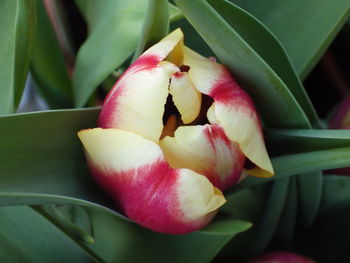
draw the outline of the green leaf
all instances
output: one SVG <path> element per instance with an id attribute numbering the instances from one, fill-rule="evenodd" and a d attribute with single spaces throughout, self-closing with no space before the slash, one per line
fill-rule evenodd
<path id="1" fill-rule="evenodd" d="M 284 130 L 267 130 L 265 133 L 265 138 L 271 150 L 275 154 L 281 154 L 302 152 L 322 150 L 332 148 L 338 148 L 346 146 L 350 146 L 350 130 L 318 130 L 316 129 L 312 130 L 296 129 L 290 130 L 286 129 Z M 282 142 L 285 147 L 279 147 Z"/>
<path id="2" fill-rule="evenodd" d="M 277 228 L 279 222 L 287 199 L 287 195 L 289 184 L 290 178 L 285 178 L 273 182 L 268 200 L 267 200 L 265 209 L 261 218 L 257 225 L 256 234 L 254 242 L 251 246 L 251 254 L 255 255 L 262 252 L 266 247 L 271 240 Z"/>
<path id="3" fill-rule="evenodd" d="M 210 0 L 211 4 L 232 28 L 234 28 L 237 32 L 264 61 L 265 61 L 284 83 L 291 92 L 304 111 L 311 123 L 315 126 L 319 126 L 319 120 L 314 108 L 302 84 L 289 59 L 284 49 L 276 37 L 259 21 L 233 4 L 227 1 L 214 1 Z"/>
<path id="4" fill-rule="evenodd" d="M 146 17 L 143 26 L 141 36 L 139 40 L 138 44 L 133 57 L 134 62 L 142 53 L 146 49 L 151 46 L 155 44 L 164 37 L 168 34 L 169 26 L 169 5 L 167 0 L 150 0 L 148 6 Z"/>
<path id="5" fill-rule="evenodd" d="M 72 87 L 70 79 L 68 75 L 63 55 L 61 51 L 54 32 L 45 10 L 44 5 L 42 1 L 38 1 L 37 8 L 38 23 L 37 24 L 37 32 L 34 40 L 33 53 L 31 61 L 31 72 L 39 91 L 47 103 L 53 108 L 64 108 L 71 107 L 73 103 Z"/>
<path id="6" fill-rule="evenodd" d="M 323 150 L 339 147 L 350 146 L 350 131 L 342 130 L 267 130 L 265 137 L 271 150 L 274 154 L 282 154 L 299 152 Z M 318 212 L 319 205 L 321 200 L 323 179 L 320 172 L 311 172 L 315 175 L 310 174 L 301 176 L 305 182 L 298 185 L 299 189 L 299 194 L 301 214 L 301 221 L 305 226 L 309 226 L 314 220 Z M 314 190 L 310 192 L 310 185 L 313 186 Z M 284 147 L 282 148 L 278 146 L 283 143 Z"/>
<path id="7" fill-rule="evenodd" d="M 78 8 L 81 14 L 84 18 L 88 24 L 89 27 L 91 27 L 91 21 L 93 20 L 92 18 L 94 14 L 93 13 L 93 9 L 91 8 L 89 8 L 91 4 L 92 1 L 90 0 L 76 0 L 74 1 Z"/>
<path id="8" fill-rule="evenodd" d="M 300 175 L 299 178 L 303 178 L 303 182 L 298 185 L 299 189 L 298 190 L 300 203 L 301 221 L 305 227 L 311 226 L 315 219 L 318 213 L 321 202 L 323 185 L 323 180 L 322 171 L 318 171 Z M 314 191 L 310 192 L 310 185 L 314 186 L 313 187 Z"/>
<path id="9" fill-rule="evenodd" d="M 348 210 L 350 206 L 350 176 L 345 176 L 329 175 L 324 177 L 324 188 L 321 208 L 321 212 L 325 214 L 326 213 L 330 214 L 338 210 L 346 209 Z"/>
<path id="10" fill-rule="evenodd" d="M 350 160 L 350 147 L 344 147 L 340 148 L 336 148 L 310 152 L 295 154 L 288 155 L 277 157 L 271 159 L 275 172 L 275 176 L 267 178 L 263 178 L 249 177 L 244 180 L 240 183 L 230 188 L 230 192 L 236 191 L 268 182 L 272 180 L 278 180 L 290 176 L 300 174 L 305 177 L 309 174 L 311 175 L 316 171 L 332 169 L 338 168 L 345 167 L 349 166 Z"/>
<path id="11" fill-rule="evenodd" d="M 78 107 L 84 106 L 95 89 L 112 71 L 120 66 L 132 53 L 135 49 L 140 35 L 147 8 L 147 1 L 139 0 L 130 1 L 126 0 L 105 0 L 103 1 L 89 1 L 86 5 L 86 15 L 92 14 L 92 18 L 87 16 L 87 20 L 89 27 L 89 35 L 87 39 L 81 47 L 78 52 L 73 80 L 75 99 L 75 105 Z"/>
<path id="12" fill-rule="evenodd" d="M 49 262 L 56 263 L 65 262 L 69 263 L 84 262 L 95 262 L 88 257 L 82 249 L 54 226 L 52 224 L 28 207 L 18 207 L 0 207 L 0 240 L 0 257 L 2 262 L 25 262 L 32 263 Z"/>
<path id="13" fill-rule="evenodd" d="M 245 1 L 247 0 L 230 0 L 238 5 L 252 14 L 264 23 L 277 37 L 281 41 L 287 52 L 298 74 L 304 79 L 314 66 L 332 41 L 349 16 L 350 8 L 350 0 L 313 0 L 291 1 L 269 0 L 265 1 L 255 0 Z"/>
<path id="14" fill-rule="evenodd" d="M 253 227 L 230 241 L 223 249 L 218 256 L 217 262 L 225 262 L 229 258 L 233 262 L 246 262 L 247 258 L 251 258 L 251 245 L 255 242 L 257 226 L 261 220 L 266 205 L 266 201 L 269 196 L 269 189 L 268 185 L 262 185 L 254 188 L 249 188 L 233 193 L 225 194 L 227 201 L 225 205 L 221 209 L 221 211 L 234 217 L 249 221 L 253 223 Z"/>
<path id="15" fill-rule="evenodd" d="M 76 134 L 79 129 L 94 127 L 99 109 L 85 109 L 81 110 L 63 110 L 21 114 L 17 114 L 0 117 L 0 161 L 0 204 L 5 205 L 27 202 L 25 204 L 38 204 L 53 200 L 51 203 L 71 203 L 98 206 L 86 201 L 92 201 L 103 204 L 104 196 L 94 182 L 88 172 L 80 143 Z"/>
<path id="16" fill-rule="evenodd" d="M 77 206 L 61 205 L 42 205 L 40 206 L 33 206 L 33 208 L 47 218 L 56 225 L 58 226 L 72 237 L 72 239 L 79 241 L 83 243 L 94 243 L 95 241 L 91 233 L 73 222 L 73 210 L 74 214 L 78 209 L 82 210 L 83 208 Z"/>
<path id="17" fill-rule="evenodd" d="M 253 223 L 253 227 L 248 231 L 243 233 L 233 240 L 223 249 L 222 255 L 222 261 L 229 258 L 234 262 L 245 262 L 266 247 L 266 246 L 272 238 L 280 219 L 285 206 L 290 178 L 286 178 L 284 179 L 275 181 L 272 185 L 265 185 L 253 188 L 249 188 L 238 192 L 230 193 L 226 193 L 227 200 L 227 204 L 221 209 L 225 212 Z"/>
<path id="18" fill-rule="evenodd" d="M 34 32 L 35 24 L 35 1 L 15 0 L 4 0 L 0 2 L 0 41 L 1 45 L 0 54 L 1 59 L 0 66 L 0 114 L 5 114 L 14 111 L 20 100 L 27 76 Z"/>
<path id="19" fill-rule="evenodd" d="M 350 146 L 350 130 L 268 130 L 265 137 L 271 150 L 274 154 L 281 154 L 323 150 L 347 146 Z M 301 214 L 302 215 L 301 220 L 305 226 L 310 226 L 316 217 L 321 199 L 323 179 L 318 171 L 319 174 L 314 175 L 310 174 L 301 176 L 305 182 L 298 185 L 299 189 L 299 194 Z M 310 192 L 310 186 L 313 186 L 314 191 Z M 285 147 L 279 147 L 282 143 Z"/>
<path id="20" fill-rule="evenodd" d="M 283 81 L 263 59 L 259 55 L 239 33 L 241 30 L 232 27 L 210 4 L 203 0 L 195 0 L 191 1 L 179 0 L 174 0 L 185 16 L 202 37 L 208 44 L 223 63 L 229 67 L 244 88 L 248 90 L 255 102 L 259 111 L 267 125 L 277 127 L 302 128 L 309 128 L 310 124 L 305 114 L 296 100 L 288 89 Z M 248 14 L 236 7 L 233 6 L 231 16 L 244 17 L 246 22 Z"/>
<path id="21" fill-rule="evenodd" d="M 183 18 L 183 16 L 181 12 L 177 7 L 170 3 L 169 4 L 169 9 L 170 21 L 173 22 L 174 22 L 182 18 Z"/>
<path id="22" fill-rule="evenodd" d="M 246 221 L 228 219 L 214 222 L 205 229 L 201 231 L 183 235 L 169 235 L 156 233 L 142 228 L 138 225 L 119 220 L 111 216 L 95 211 L 92 215 L 92 221 L 94 225 L 94 230 L 96 243 L 88 246 L 108 262 L 138 262 L 146 259 L 151 262 L 210 262 L 226 243 L 237 234 L 248 229 L 252 225 Z"/>
<path id="23" fill-rule="evenodd" d="M 296 177 L 292 177 L 290 181 L 288 192 L 283 210 L 280 221 L 277 228 L 276 235 L 275 239 L 276 239 L 280 246 L 286 247 L 290 247 L 292 243 L 293 238 L 295 234 L 296 225 L 298 208 L 298 194 L 297 179 Z M 300 202 L 304 205 L 304 200 Z M 301 198 L 300 194 L 299 198 Z M 318 205 L 317 208 L 318 210 Z"/>

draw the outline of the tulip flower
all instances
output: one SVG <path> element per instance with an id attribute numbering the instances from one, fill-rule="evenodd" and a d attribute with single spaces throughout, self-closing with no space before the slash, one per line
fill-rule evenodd
<path id="1" fill-rule="evenodd" d="M 240 181 L 243 174 L 266 177 L 274 174 L 264 143 L 260 122 L 251 99 L 245 91 L 241 89 L 224 66 L 201 56 L 184 45 L 182 31 L 177 29 L 142 54 L 124 73 L 106 97 L 98 121 L 99 128 L 83 130 L 77 133 L 84 146 L 90 170 L 97 181 L 114 199 L 124 213 L 131 219 L 145 227 L 160 232 L 174 234 L 186 233 L 199 229 L 208 224 L 225 201 L 222 191 Z M 170 101 L 179 113 L 168 117 L 165 113 Z M 213 101 L 209 108 L 204 107 L 209 97 Z M 242 173 L 247 158 L 249 162 L 249 169 Z M 198 125 L 206 120 L 206 124 Z"/>
<path id="2" fill-rule="evenodd" d="M 316 261 L 310 259 L 300 255 L 294 253 L 288 252 L 272 252 L 265 254 L 249 262 L 252 263 L 316 263 Z"/>

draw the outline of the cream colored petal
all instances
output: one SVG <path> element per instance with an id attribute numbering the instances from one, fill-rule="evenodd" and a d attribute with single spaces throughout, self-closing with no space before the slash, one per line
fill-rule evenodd
<path id="1" fill-rule="evenodd" d="M 178 192 L 180 206 L 186 220 L 196 220 L 200 217 L 203 221 L 203 217 L 207 217 L 207 220 L 210 220 L 214 214 L 211 213 L 215 211 L 225 203 L 226 201 L 221 191 L 212 185 L 207 178 L 199 174 L 187 169 L 181 169 L 179 175 L 177 192 Z"/>
<path id="2" fill-rule="evenodd" d="M 179 111 L 182 119 L 185 124 L 189 123 L 193 121 L 198 117 L 201 107 L 201 100 L 202 98 L 201 93 L 196 90 L 190 80 L 186 72 L 177 72 L 172 76 L 169 89 L 170 93 L 172 96 L 175 105 Z"/>
<path id="3" fill-rule="evenodd" d="M 115 92 L 111 92 L 109 96 L 106 100 L 102 108 L 99 119 L 99 126 L 105 128 L 116 128 L 126 130 L 141 135 L 148 139 L 156 142 L 159 140 L 163 127 L 163 121 L 164 107 L 168 95 L 169 75 L 161 66 L 156 66 L 152 68 L 129 72 L 115 85 Z"/>
<path id="4" fill-rule="evenodd" d="M 180 28 L 178 28 L 169 34 L 156 44 L 151 47 L 142 54 L 142 56 L 155 55 L 159 58 L 159 63 L 162 59 L 163 60 L 169 56 L 173 58 L 169 60 L 175 64 L 176 64 L 182 61 L 182 48 L 184 35 Z"/>
<path id="5" fill-rule="evenodd" d="M 163 154 L 159 146 L 155 143 L 131 132 L 117 129 L 109 129 L 96 128 L 92 129 L 88 129 L 79 131 L 78 135 L 82 143 L 89 158 L 94 165 L 107 172 L 109 171 L 118 172 L 125 171 L 153 163 L 157 162 L 164 159 Z"/>
<path id="6" fill-rule="evenodd" d="M 186 46 L 183 47 L 184 57 L 184 65 L 191 67 L 188 73 L 191 81 L 194 85 L 197 90 L 204 94 L 209 95 L 214 86 L 213 85 L 220 76 L 222 72 L 222 65 L 212 61 L 200 55 Z"/>
<path id="7" fill-rule="evenodd" d="M 222 190 L 234 184 L 239 180 L 245 159 L 237 144 L 229 140 L 224 133 L 223 129 L 217 126 L 206 125 L 204 126 L 183 126 L 178 128 L 175 132 L 175 137 L 165 137 L 160 141 L 160 145 L 164 153 L 166 159 L 173 168 L 187 168 L 204 175 L 217 187 Z"/>
<path id="8" fill-rule="evenodd" d="M 231 140 L 237 142 L 244 153 L 249 159 L 259 167 L 255 169 L 248 171 L 249 175 L 262 176 L 269 176 L 273 175 L 273 169 L 267 153 L 261 129 L 259 120 L 257 116 L 255 108 L 250 98 L 245 91 L 243 91 L 232 77 L 227 69 L 222 65 L 201 56 L 187 47 L 184 47 L 184 64 L 190 66 L 189 75 L 191 81 L 199 91 L 210 96 L 214 99 L 214 104 L 208 109 L 207 117 L 211 123 L 216 123 L 224 128 L 226 134 Z"/>
<path id="9" fill-rule="evenodd" d="M 176 56 L 180 56 L 179 49 L 182 50 L 183 34 L 181 30 L 177 29 L 142 54 L 126 72 L 122 76 L 118 81 L 105 99 L 99 119 L 99 126 L 106 128 L 118 128 L 134 132 L 156 142 L 159 140 L 163 127 L 162 118 L 164 111 L 164 107 L 168 93 L 169 80 L 174 72 L 178 71 L 178 68 L 173 64 L 169 62 L 161 62 L 171 54 L 174 60 Z M 177 59 L 182 60 L 182 57 Z"/>
<path id="10" fill-rule="evenodd" d="M 272 166 L 265 145 L 262 134 L 262 131 L 254 109 L 252 109 L 250 104 L 246 104 L 243 102 L 237 103 L 231 102 L 214 102 L 208 118 L 212 123 L 216 123 L 224 128 L 225 132 L 230 139 L 238 143 L 244 154 L 248 159 L 258 166 L 251 170 L 247 170 L 247 174 L 260 177 L 268 177 L 274 174 Z M 210 117 L 211 114 L 215 117 Z M 212 113 L 215 112 L 215 115 Z"/>

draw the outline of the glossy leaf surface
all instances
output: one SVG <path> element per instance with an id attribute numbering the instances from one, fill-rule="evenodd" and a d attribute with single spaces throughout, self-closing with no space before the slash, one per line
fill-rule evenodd
<path id="1" fill-rule="evenodd" d="M 208 2 L 201 0 L 188 1 L 180 0 L 175 0 L 177 4 L 189 21 L 207 43 L 222 62 L 227 65 L 244 88 L 248 90 L 254 101 L 262 117 L 269 126 L 282 127 L 306 128 L 310 127 L 309 121 L 294 97 L 288 89 L 283 81 L 273 70 L 244 39 L 235 28 L 233 28 Z M 247 15 L 243 10 L 236 8 L 232 16 L 236 15 L 241 16 Z M 205 16 L 206 20 L 202 20 L 203 16 Z"/>
<path id="2" fill-rule="evenodd" d="M 79 262 L 95 262 L 89 258 L 81 248 L 53 225 L 29 207 L 18 206 L 16 207 L 0 207 L 0 236 L 1 240 L 0 245 L 0 257 L 2 262 L 26 262 L 30 263 L 47 262 L 57 263 L 62 262 L 72 263 Z"/>
<path id="3" fill-rule="evenodd" d="M 0 41 L 1 45 L 0 54 L 1 59 L 0 68 L 0 114 L 6 114 L 14 111 L 20 100 L 27 76 L 35 28 L 35 1 L 11 0 L 5 0 L 0 2 L 0 8 L 1 12 L 0 19 Z"/>
<path id="4" fill-rule="evenodd" d="M 277 37 L 281 41 L 287 52 L 296 70 L 303 80 L 317 62 L 329 45 L 345 22 L 350 12 L 350 0 L 340 0 L 336 1 L 330 0 L 313 0 L 291 1 L 269 0 L 265 1 L 253 0 L 248 1 L 244 0 L 230 0 L 255 16 L 267 26 Z"/>
<path id="5" fill-rule="evenodd" d="M 39 91 L 49 105 L 53 108 L 64 108 L 71 107 L 73 103 L 72 85 L 70 80 L 61 50 L 45 9 L 44 5 L 42 1 L 38 1 L 37 6 L 37 13 L 38 19 L 37 28 L 37 32 L 34 40 L 33 53 L 31 61 L 31 72 Z"/>
<path id="6" fill-rule="evenodd" d="M 73 79 L 74 92 L 75 96 L 75 105 L 79 107 L 83 106 L 96 88 L 112 71 L 118 67 L 130 56 L 135 49 L 140 35 L 147 8 L 147 1 L 137 0 L 133 1 L 123 0 L 107 0 L 105 1 L 88 1 L 84 6 L 85 13 L 89 28 L 89 36 L 79 50 L 77 57 Z"/>

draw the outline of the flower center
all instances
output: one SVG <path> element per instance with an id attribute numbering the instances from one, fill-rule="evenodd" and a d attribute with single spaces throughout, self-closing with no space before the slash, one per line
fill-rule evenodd
<path id="1" fill-rule="evenodd" d="M 160 139 L 164 138 L 166 136 L 173 137 L 175 131 L 179 126 L 196 125 L 203 125 L 209 123 L 206 115 L 209 108 L 213 104 L 213 99 L 209 96 L 202 94 L 198 91 L 196 89 L 191 81 L 188 73 L 190 72 L 190 66 L 186 65 L 181 65 L 175 73 L 173 73 L 169 80 L 169 87 L 168 85 L 169 93 L 165 107 L 165 111 L 163 117 L 163 123 L 164 127 Z M 167 62 L 163 63 L 167 70 L 171 69 L 173 70 L 174 64 Z M 197 107 L 196 113 L 190 112 Z M 191 118 L 187 118 L 189 114 L 192 114 Z"/>

